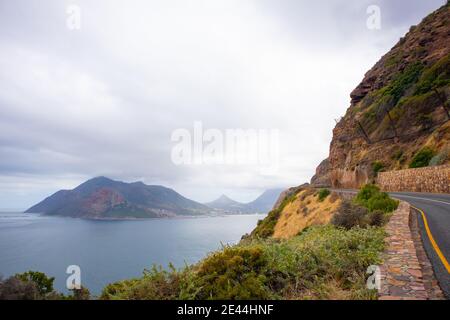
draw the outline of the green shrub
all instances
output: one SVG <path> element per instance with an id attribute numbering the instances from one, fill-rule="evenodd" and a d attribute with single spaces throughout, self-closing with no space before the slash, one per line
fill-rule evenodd
<path id="1" fill-rule="evenodd" d="M 428 147 L 424 147 L 424 148 L 417 152 L 413 158 L 409 166 L 410 168 L 414 168 L 427 167 L 430 163 L 431 159 L 435 156 L 435 151 Z"/>
<path id="2" fill-rule="evenodd" d="M 355 198 L 355 203 L 361 205 L 365 207 L 367 207 L 368 200 L 378 193 L 380 193 L 380 190 L 378 186 L 371 184 L 366 184 L 366 185 L 362 187 Z"/>
<path id="3" fill-rule="evenodd" d="M 389 197 L 390 196 L 386 193 L 378 193 L 369 199 L 367 203 L 367 208 L 368 208 L 370 212 L 378 211 L 382 211 L 386 213 L 392 212 L 393 211 L 397 209 L 398 205 L 398 201 L 395 200 Z"/>
<path id="4" fill-rule="evenodd" d="M 418 95 L 427 93 L 433 90 L 450 84 L 450 53 L 437 62 L 432 66 L 424 71 L 417 84 L 414 95 Z"/>
<path id="5" fill-rule="evenodd" d="M 176 270 L 170 263 L 169 270 L 165 270 L 161 267 L 154 266 L 148 270 L 144 270 L 143 276 L 138 279 L 132 279 L 121 281 L 107 285 L 103 290 L 100 299 L 105 300 L 165 300 L 182 299 L 184 300 L 191 299 L 195 293 L 196 288 L 192 281 L 193 273 L 190 266 L 180 270 Z"/>
<path id="6" fill-rule="evenodd" d="M 330 194 L 331 193 L 329 189 L 323 188 L 324 189 L 320 189 L 318 193 L 318 198 L 319 202 L 323 202 Z"/>
<path id="7" fill-rule="evenodd" d="M 131 290 L 140 280 L 136 279 L 128 279 L 130 280 L 125 280 L 109 284 L 103 289 L 101 294 L 100 297 L 101 300 L 106 300 L 125 299 L 129 297 Z"/>
<path id="8" fill-rule="evenodd" d="M 55 278 L 53 277 L 47 277 L 44 273 L 35 271 L 30 271 L 20 274 L 16 274 L 15 277 L 25 282 L 31 282 L 35 284 L 38 290 L 40 295 L 45 295 L 49 293 L 53 292 L 53 283 Z"/>
<path id="9" fill-rule="evenodd" d="M 415 63 L 410 65 L 401 73 L 394 79 L 385 92 L 385 94 L 391 96 L 393 99 L 393 105 L 395 106 L 399 101 L 406 91 L 408 89 L 415 83 L 416 83 L 422 72 L 424 67 L 421 63 Z"/>
<path id="10" fill-rule="evenodd" d="M 266 299 L 270 298 L 270 293 L 266 285 L 268 280 L 266 276 L 268 261 L 262 248 L 257 246 L 249 247 L 238 247 L 226 247 L 222 251 L 214 253 L 205 259 L 199 266 L 196 284 L 200 290 L 196 293 L 194 298 L 203 300 L 208 299 L 230 300 L 243 299 Z"/>
<path id="11" fill-rule="evenodd" d="M 384 169 L 384 164 L 382 162 L 378 161 L 374 161 L 372 164 L 372 169 L 376 177 L 378 174 L 378 173 Z"/>
<path id="12" fill-rule="evenodd" d="M 393 211 L 397 209 L 398 205 L 398 201 L 390 198 L 388 194 L 380 191 L 379 186 L 368 184 L 361 188 L 354 200 L 355 204 L 363 206 L 371 212 L 378 210 L 388 213 Z"/>

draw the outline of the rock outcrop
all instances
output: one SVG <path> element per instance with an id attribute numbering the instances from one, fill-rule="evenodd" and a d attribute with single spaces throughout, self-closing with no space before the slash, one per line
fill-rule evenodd
<path id="1" fill-rule="evenodd" d="M 363 80 L 351 94 L 351 104 L 345 115 L 335 127 L 328 160 L 320 164 L 311 183 L 319 185 L 329 183 L 334 187 L 355 188 L 373 180 L 376 173 L 373 169 L 375 164 L 385 170 L 395 170 L 407 168 L 415 154 L 426 145 L 438 155 L 448 147 L 450 140 L 449 109 L 448 97 L 450 93 L 450 6 L 448 3 L 427 17 L 417 26 L 412 27 L 406 36 L 401 39 L 365 76 Z M 447 164 L 450 159 L 441 156 L 439 164 Z"/>
<path id="2" fill-rule="evenodd" d="M 311 178 L 311 180 L 310 184 L 315 187 L 329 187 L 331 184 L 330 169 L 330 165 L 328 157 L 327 159 L 323 160 L 317 168 L 316 171 L 315 175 Z"/>

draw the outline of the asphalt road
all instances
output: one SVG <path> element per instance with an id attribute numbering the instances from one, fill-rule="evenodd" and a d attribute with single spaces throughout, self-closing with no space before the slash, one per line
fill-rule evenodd
<path id="1" fill-rule="evenodd" d="M 450 263 L 450 194 L 411 193 L 403 193 L 394 192 L 389 193 L 391 196 L 409 203 L 413 206 L 423 211 L 428 224 L 429 230 L 428 234 L 421 212 L 418 215 L 418 220 L 425 249 L 434 269 L 436 277 L 446 297 L 450 300 L 450 268 L 448 264 Z M 338 190 L 341 191 L 354 193 L 356 191 L 350 190 Z M 430 238 L 429 233 L 434 238 L 434 246 Z M 440 258 L 438 251 L 442 254 Z"/>
<path id="2" fill-rule="evenodd" d="M 405 201 L 409 203 L 413 206 L 423 211 L 429 226 L 429 231 L 434 239 L 437 248 L 433 246 L 425 226 L 423 218 L 421 213 L 417 216 L 425 249 L 434 269 L 436 277 L 447 298 L 450 299 L 450 270 L 448 264 L 450 261 L 450 195 L 418 193 L 390 193 L 391 196 Z M 438 256 L 438 250 L 441 251 L 443 258 Z M 447 268 L 445 265 L 447 262 Z"/>

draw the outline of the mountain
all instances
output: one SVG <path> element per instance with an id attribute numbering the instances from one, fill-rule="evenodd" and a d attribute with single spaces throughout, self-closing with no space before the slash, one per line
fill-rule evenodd
<path id="1" fill-rule="evenodd" d="M 314 185 L 327 185 L 344 188 L 356 188 L 373 180 L 379 170 L 398 170 L 412 166 L 412 159 L 417 155 L 434 157 L 430 164 L 436 165 L 450 163 L 450 108 L 448 99 L 450 95 L 450 6 L 448 1 L 445 5 L 425 18 L 419 25 L 411 27 L 410 31 L 385 55 L 367 72 L 362 81 L 351 94 L 351 104 L 346 113 L 337 124 L 334 130 L 328 159 L 320 164 L 311 182 Z"/>
<path id="2" fill-rule="evenodd" d="M 251 202 L 246 204 L 247 211 L 248 210 L 252 212 L 267 213 L 272 209 L 280 195 L 283 191 L 283 189 L 271 189 L 266 191 L 256 199 L 255 200 Z"/>
<path id="3" fill-rule="evenodd" d="M 241 214 L 250 213 L 266 213 L 270 211 L 283 190 L 284 189 L 272 189 L 266 191 L 256 199 L 254 201 L 247 203 L 242 203 L 235 201 L 224 195 L 212 202 L 204 204 L 211 208 L 229 213 Z"/>
<path id="4" fill-rule="evenodd" d="M 223 195 L 214 201 L 204 204 L 207 206 L 211 208 L 225 211 L 231 213 L 245 213 L 245 204 L 241 203 L 238 202 L 231 199 L 225 195 Z"/>
<path id="5" fill-rule="evenodd" d="M 54 215 L 74 217 L 102 219 L 145 218 L 151 218 L 175 216 L 180 215 L 199 215 L 208 213 L 210 209 L 203 205 L 194 201 L 187 199 L 171 189 L 160 186 L 156 186 L 146 185 L 142 182 L 126 183 L 109 179 L 105 177 L 98 177 L 87 181 L 72 190 L 61 190 L 32 207 L 25 212 L 30 213 L 41 213 L 49 215 Z"/>

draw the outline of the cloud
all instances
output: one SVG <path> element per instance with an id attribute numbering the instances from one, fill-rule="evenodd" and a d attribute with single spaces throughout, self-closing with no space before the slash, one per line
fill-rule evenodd
<path id="1" fill-rule="evenodd" d="M 208 201 L 225 192 L 239 200 L 249 201 L 265 188 L 295 185 L 309 180 L 319 162 L 327 156 L 334 120 L 342 116 L 349 104 L 349 94 L 370 67 L 415 23 L 446 1 L 408 1 L 408 10 L 404 9 L 405 1 L 268 1 L 204 1 L 109 1 L 19 1 L 0 3 L 0 160 L 0 185 L 3 207 L 25 208 L 57 189 L 72 187 L 91 176 L 104 175 L 128 181 L 142 180 L 149 184 L 164 184 L 195 200 Z M 274 175 L 261 175 L 258 169 L 246 166 L 175 166 L 171 161 L 171 133 L 178 128 L 191 129 L 195 121 L 202 121 L 205 128 L 228 129 L 278 129 L 282 138 L 280 144 L 280 170 Z M 366 9 L 369 4 L 379 4 L 382 10 L 383 26 L 379 32 L 366 29 Z M 81 31 L 71 31 L 66 26 L 68 4 L 80 5 L 82 16 Z"/>

